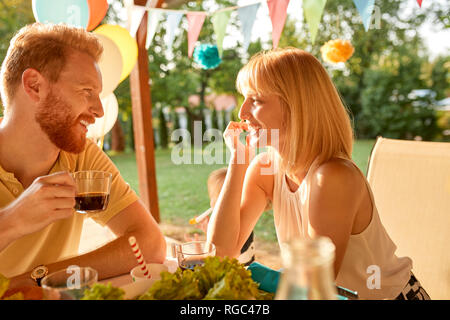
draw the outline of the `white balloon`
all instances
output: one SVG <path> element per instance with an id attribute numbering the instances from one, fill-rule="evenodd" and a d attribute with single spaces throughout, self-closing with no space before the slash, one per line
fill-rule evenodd
<path id="1" fill-rule="evenodd" d="M 103 47 L 103 53 L 98 63 L 102 76 L 102 84 L 103 86 L 102 91 L 100 94 L 100 98 L 104 98 L 114 91 L 120 82 L 122 72 L 123 64 L 122 58 L 120 50 L 114 41 L 104 35 L 93 33 L 100 41 Z"/>
<path id="2" fill-rule="evenodd" d="M 87 138 L 91 138 L 98 139 L 102 137 L 111 130 L 115 123 L 117 119 L 118 115 L 118 102 L 116 97 L 113 92 L 109 94 L 109 95 L 101 100 L 103 107 L 104 112 L 104 116 L 100 118 L 96 118 L 96 120 L 94 124 L 88 126 Z"/>

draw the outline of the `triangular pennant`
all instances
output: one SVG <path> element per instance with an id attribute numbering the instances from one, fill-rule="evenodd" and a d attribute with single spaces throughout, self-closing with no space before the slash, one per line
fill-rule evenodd
<path id="1" fill-rule="evenodd" d="M 261 3 L 256 3 L 254 4 L 238 8 L 238 15 L 241 22 L 241 31 L 243 35 L 244 40 L 243 45 L 244 50 L 247 51 L 249 44 L 250 44 L 253 26 L 256 18 L 256 14 L 259 8 Z"/>
<path id="2" fill-rule="evenodd" d="M 188 22 L 188 56 L 191 57 L 193 53 L 195 45 L 206 17 L 206 12 L 187 12 L 186 15 Z"/>
<path id="3" fill-rule="evenodd" d="M 371 20 L 372 13 L 374 9 L 374 1 L 376 0 L 353 0 L 360 14 L 366 31 L 369 29 Z"/>
<path id="4" fill-rule="evenodd" d="M 267 2 L 269 13 L 272 23 L 272 32 L 273 48 L 277 48 L 280 37 L 286 20 L 287 14 L 287 8 L 290 0 L 268 0 Z"/>
<path id="5" fill-rule="evenodd" d="M 312 44 L 314 44 L 320 22 L 325 5 L 327 0 L 303 0 L 303 9 L 306 21 L 309 27 L 311 38 Z"/>
<path id="6" fill-rule="evenodd" d="M 146 48 L 147 50 L 150 46 L 156 32 L 162 14 L 160 10 L 149 10 L 148 20 L 147 35 L 146 44 Z"/>
<path id="7" fill-rule="evenodd" d="M 417 0 L 417 1 L 419 5 L 420 8 L 422 4 L 422 0 Z"/>
<path id="8" fill-rule="evenodd" d="M 170 50 L 172 49 L 172 45 L 175 37 L 175 31 L 178 27 L 182 17 L 183 17 L 184 13 L 180 12 L 171 12 L 167 13 L 166 35 L 164 40 L 165 40 L 166 47 Z"/>
<path id="9" fill-rule="evenodd" d="M 142 6 L 132 6 L 131 11 L 129 19 L 130 23 L 129 30 L 132 37 L 135 37 L 137 31 L 141 23 L 141 22 L 146 10 L 146 8 Z"/>
<path id="10" fill-rule="evenodd" d="M 223 40 L 226 32 L 226 28 L 231 15 L 231 10 L 224 10 L 214 13 L 211 19 L 216 36 L 216 40 L 219 54 L 220 57 L 222 57 L 223 50 L 222 46 L 223 44 Z"/>

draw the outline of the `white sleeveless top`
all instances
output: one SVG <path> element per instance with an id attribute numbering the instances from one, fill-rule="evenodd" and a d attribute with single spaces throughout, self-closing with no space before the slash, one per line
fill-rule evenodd
<path id="1" fill-rule="evenodd" d="M 336 284 L 343 287 L 357 292 L 361 299 L 393 299 L 398 296 L 410 278 L 412 266 L 412 260 L 408 257 L 400 257 L 395 256 L 396 246 L 387 233 L 380 220 L 371 189 L 364 175 L 352 161 L 363 177 L 370 195 L 373 208 L 372 220 L 363 232 L 350 236 L 339 273 L 336 278 Z M 308 214 L 309 192 L 308 183 L 310 175 L 317 165 L 313 163 L 299 188 L 294 193 L 289 189 L 285 173 L 280 170 L 279 159 L 275 159 L 275 165 L 277 169 L 274 174 L 273 205 L 274 220 L 278 241 L 281 249 L 283 250 L 283 243 L 287 242 L 294 237 L 308 237 Z M 381 276 L 376 278 L 377 274 Z"/>

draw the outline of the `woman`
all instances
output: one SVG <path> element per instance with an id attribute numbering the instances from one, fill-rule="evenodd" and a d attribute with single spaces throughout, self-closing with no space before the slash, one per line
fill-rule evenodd
<path id="1" fill-rule="evenodd" d="M 353 133 L 349 116 L 332 81 L 318 60 L 307 52 L 293 48 L 285 48 L 257 54 L 240 71 L 237 78 L 237 88 L 245 98 L 238 115 L 249 129 L 246 146 L 237 139 L 244 126 L 232 121 L 223 135 L 231 154 L 227 175 L 208 227 L 208 239 L 216 245 L 217 255 L 235 257 L 253 229 L 268 200 L 272 202 L 277 235 L 280 245 L 295 237 L 328 236 L 336 246 L 334 268 L 337 285 L 356 291 L 362 299 L 424 299 L 429 297 L 412 274 L 412 262 L 410 258 L 395 256 L 396 247 L 381 224 L 370 187 L 364 175 L 351 160 Z M 375 287 L 367 284 L 374 266 L 380 273 L 380 285 Z M 268 151 L 253 158 L 251 149 L 268 145 Z"/>

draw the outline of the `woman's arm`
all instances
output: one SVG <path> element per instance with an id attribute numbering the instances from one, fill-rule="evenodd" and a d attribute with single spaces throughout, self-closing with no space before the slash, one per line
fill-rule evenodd
<path id="1" fill-rule="evenodd" d="M 244 146 L 234 139 L 241 132 L 235 132 L 235 136 L 231 138 L 233 143 L 227 143 L 231 151 L 231 157 L 226 177 L 209 222 L 208 226 L 207 239 L 216 245 L 216 255 L 221 256 L 237 257 L 242 246 L 250 234 L 259 217 L 263 211 L 267 202 L 267 198 L 266 194 L 260 186 L 259 177 L 259 160 L 261 155 L 255 158 L 249 166 L 248 148 Z M 240 161 L 239 152 L 245 152 L 247 155 L 245 161 Z M 226 139 L 230 128 L 231 122 L 224 135 Z"/>
<path id="2" fill-rule="evenodd" d="M 265 191 L 261 188 L 259 178 L 260 167 L 259 162 L 259 156 L 252 161 L 251 166 L 235 164 L 231 161 L 228 170 L 221 192 L 218 198 L 208 226 L 208 240 L 213 242 L 216 247 L 216 255 L 223 256 L 235 257 L 239 256 L 241 248 L 246 241 L 267 204 L 267 197 Z"/>
<path id="3" fill-rule="evenodd" d="M 357 212 L 363 198 L 365 188 L 365 183 L 360 174 L 354 166 L 346 163 L 341 160 L 327 162 L 322 165 L 312 174 L 309 207 L 309 219 L 308 232 L 311 237 L 318 236 L 326 236 L 330 238 L 336 247 L 334 269 L 336 277 L 340 269 L 351 233 Z"/>

